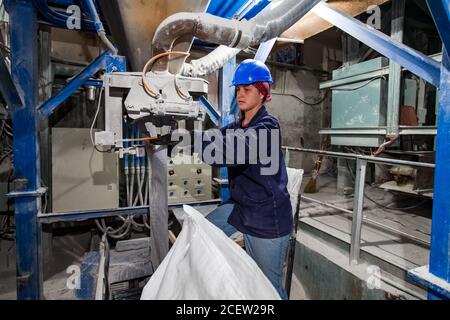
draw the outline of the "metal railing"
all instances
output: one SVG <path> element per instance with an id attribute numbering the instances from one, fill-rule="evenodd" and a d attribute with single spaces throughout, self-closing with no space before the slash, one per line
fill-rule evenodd
<path id="1" fill-rule="evenodd" d="M 289 147 L 283 146 L 282 149 L 289 151 L 294 151 L 324 155 L 330 157 L 356 160 L 356 168 L 355 185 L 353 205 L 353 209 L 352 211 L 324 202 L 319 202 L 322 204 L 344 212 L 352 214 L 352 225 L 350 251 L 350 264 L 359 264 L 361 245 L 361 232 L 363 219 L 371 224 L 375 225 L 399 234 L 419 242 L 429 245 L 429 242 L 423 240 L 393 228 L 382 225 L 378 222 L 363 218 L 363 209 L 364 191 L 367 163 L 376 163 L 390 165 L 406 165 L 416 167 L 435 168 L 435 165 L 431 163 L 418 162 L 369 156 L 336 152 L 310 149 Z M 313 202 L 318 202 L 317 200 L 309 198 L 305 198 Z"/>

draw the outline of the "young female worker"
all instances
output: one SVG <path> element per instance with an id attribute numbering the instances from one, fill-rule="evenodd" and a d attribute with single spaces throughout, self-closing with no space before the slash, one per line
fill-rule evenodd
<path id="1" fill-rule="evenodd" d="M 230 159 L 230 148 L 225 138 L 228 132 L 239 129 L 233 136 L 238 139 L 256 137 L 258 148 L 268 148 L 262 153 L 271 151 L 276 153 L 270 155 L 271 159 L 278 162 L 270 166 L 275 166 L 278 170 L 264 171 L 269 165 L 258 156 L 255 162 L 249 161 L 249 155 L 255 145 L 246 141 L 245 154 L 242 158 L 246 161 L 236 162 L 221 164 L 228 167 L 228 175 L 231 197 L 229 201 L 216 209 L 208 215 L 207 219 L 221 229 L 229 236 L 238 230 L 243 233 L 246 252 L 251 256 L 279 293 L 282 299 L 288 299 L 283 284 L 283 268 L 290 234 L 293 228 L 293 219 L 290 199 L 287 189 L 287 173 L 280 146 L 281 136 L 279 132 L 280 126 L 278 120 L 267 112 L 264 103 L 271 100 L 271 89 L 272 79 L 269 69 L 262 63 L 255 60 L 249 59 L 242 62 L 235 71 L 234 78 L 232 83 L 236 89 L 236 98 L 241 114 L 240 119 L 220 130 L 224 137 L 222 142 L 225 146 L 224 158 Z M 232 158 L 236 161 L 236 155 L 240 151 L 235 144 Z M 268 139 L 263 144 L 259 139 Z M 278 148 L 273 150 L 274 143 Z M 210 143 L 218 143 L 217 139 Z M 266 134 L 259 134 L 265 130 Z"/>

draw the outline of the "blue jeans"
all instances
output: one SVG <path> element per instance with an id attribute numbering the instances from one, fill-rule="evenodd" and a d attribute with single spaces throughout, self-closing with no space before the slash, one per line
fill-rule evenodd
<path id="1" fill-rule="evenodd" d="M 278 292 L 280 296 L 283 300 L 287 300 L 287 295 L 283 283 L 283 271 L 285 259 L 289 242 L 290 234 L 279 238 L 269 239 L 258 238 L 244 233 L 244 241 L 246 251 L 249 255 L 257 264 Z M 228 236 L 234 234 L 237 230 L 234 226 L 230 225 L 227 220 L 233 210 L 234 204 L 224 204 L 211 212 L 206 218 L 212 223 L 219 228 Z"/>

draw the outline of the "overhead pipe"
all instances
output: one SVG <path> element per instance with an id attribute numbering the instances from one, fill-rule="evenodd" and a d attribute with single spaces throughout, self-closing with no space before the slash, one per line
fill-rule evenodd
<path id="1" fill-rule="evenodd" d="M 201 58 L 200 59 L 192 60 L 188 63 L 184 63 L 179 73 L 184 76 L 197 77 L 207 75 L 219 69 L 228 61 L 239 53 L 242 49 L 231 48 L 227 46 L 221 45 L 208 54 Z M 234 14 L 234 19 L 240 20 L 260 2 L 260 0 L 249 0 Z"/>
<path id="2" fill-rule="evenodd" d="M 282 0 L 280 1 L 274 1 L 250 21 L 245 21 L 230 20 L 205 13 L 178 13 L 168 17 L 162 22 L 156 31 L 153 40 L 152 46 L 154 55 L 170 51 L 175 41 L 179 38 L 186 35 L 192 35 L 201 40 L 223 45 L 231 48 L 235 50 L 228 49 L 221 53 L 215 53 L 215 58 L 206 60 L 201 68 L 211 73 L 211 65 L 215 68 L 220 67 L 225 61 L 226 57 L 232 57 L 232 54 L 237 54 L 239 51 L 266 41 L 276 37 L 289 28 L 314 7 L 320 0 Z M 154 65 L 153 70 L 163 72 L 168 70 L 168 56 L 158 60 Z"/>

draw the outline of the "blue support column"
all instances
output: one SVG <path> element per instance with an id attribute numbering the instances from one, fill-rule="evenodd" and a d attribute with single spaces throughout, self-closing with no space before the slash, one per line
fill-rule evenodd
<path id="1" fill-rule="evenodd" d="M 24 107 L 12 112 L 14 140 L 14 165 L 16 182 L 21 182 L 15 191 L 16 195 L 15 205 L 17 272 L 17 299 L 42 299 L 42 287 L 41 238 L 41 232 L 37 216 L 41 208 L 41 201 L 38 190 L 40 183 L 37 113 L 36 109 L 38 101 L 38 43 L 37 36 L 38 28 L 36 11 L 31 1 L 19 0 L 10 0 L 5 3 L 10 17 L 12 78 L 17 87 L 18 91 L 24 93 Z"/>
<path id="2" fill-rule="evenodd" d="M 235 88 L 231 86 L 232 80 L 236 66 L 236 58 L 234 57 L 224 64 L 224 65 L 220 71 L 219 76 L 219 104 L 221 112 L 221 127 L 233 122 L 237 119 L 238 111 L 235 96 Z M 220 191 L 220 197 L 224 203 L 226 201 L 230 198 L 229 186 L 228 183 L 228 179 L 227 168 L 220 168 L 220 178 L 221 182 Z"/>
<path id="3" fill-rule="evenodd" d="M 437 133 L 436 160 L 435 179 L 431 237 L 430 262 L 430 273 L 449 282 L 450 280 L 450 253 L 449 249 L 450 243 L 450 205 L 449 196 L 450 188 L 449 184 L 450 178 L 450 85 L 450 60 L 447 49 L 444 49 L 441 73 L 441 83 Z"/>
<path id="4" fill-rule="evenodd" d="M 450 0 L 427 0 L 427 3 L 434 20 L 439 33 L 445 47 L 450 51 L 450 31 L 449 33 L 450 27 Z"/>
<path id="5" fill-rule="evenodd" d="M 447 51 L 444 46 L 441 73 L 441 79 L 438 121 L 437 136 L 435 177 L 434 182 L 434 195 L 431 234 L 430 261 L 429 266 L 420 267 L 409 271 L 408 276 L 417 282 L 428 288 L 428 299 L 433 300 L 450 299 L 450 206 L 449 195 L 450 187 L 448 183 L 450 180 L 450 78 L 450 58 Z"/>

